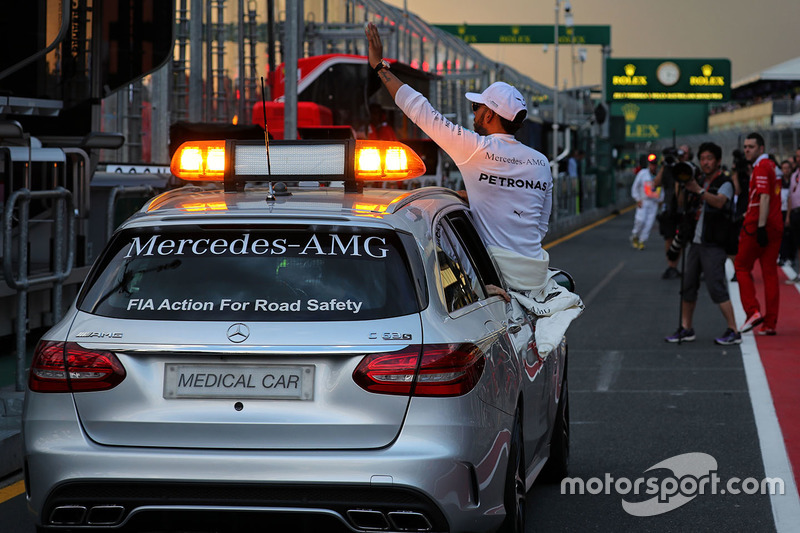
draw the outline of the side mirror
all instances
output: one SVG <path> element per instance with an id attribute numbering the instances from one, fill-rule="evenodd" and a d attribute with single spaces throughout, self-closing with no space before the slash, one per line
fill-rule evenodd
<path id="1" fill-rule="evenodd" d="M 551 269 L 557 272 L 552 279 L 559 285 L 565 288 L 571 292 L 575 292 L 575 284 L 574 280 L 570 274 L 562 270 L 555 269 Z"/>

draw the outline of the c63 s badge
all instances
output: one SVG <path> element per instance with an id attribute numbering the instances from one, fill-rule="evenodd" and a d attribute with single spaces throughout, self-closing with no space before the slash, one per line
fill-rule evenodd
<path id="1" fill-rule="evenodd" d="M 111 338 L 118 339 L 123 337 L 123 332 L 99 332 L 85 331 L 83 332 L 78 332 L 75 337 L 82 338 Z"/>
<path id="2" fill-rule="evenodd" d="M 408 333 L 386 332 L 380 334 L 376 332 L 371 332 L 368 337 L 371 340 L 381 339 L 386 341 L 407 340 L 412 340 L 412 334 Z"/>

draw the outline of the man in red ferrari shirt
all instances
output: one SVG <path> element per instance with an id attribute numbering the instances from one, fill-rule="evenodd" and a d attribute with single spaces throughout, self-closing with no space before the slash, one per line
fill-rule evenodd
<path id="1" fill-rule="evenodd" d="M 776 177 L 775 166 L 765 153 L 764 138 L 756 132 L 748 134 L 743 145 L 745 157 L 754 165 L 749 184 L 749 201 L 740 235 L 738 253 L 735 259 L 736 278 L 739 284 L 741 301 L 747 318 L 744 324 L 739 328 L 742 333 L 748 331 L 761 324 L 763 325 L 755 332 L 761 335 L 775 335 L 779 304 L 779 292 L 777 270 L 777 262 L 783 230 L 783 221 L 781 216 L 780 195 L 781 183 Z M 765 288 L 765 314 L 761 315 L 760 308 L 753 281 L 752 268 L 757 258 L 760 262 Z"/>

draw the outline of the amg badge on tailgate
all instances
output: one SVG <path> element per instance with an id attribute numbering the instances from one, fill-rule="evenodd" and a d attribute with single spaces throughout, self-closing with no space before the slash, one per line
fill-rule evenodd
<path id="1" fill-rule="evenodd" d="M 91 338 L 123 338 L 123 332 L 97 332 L 85 331 L 83 332 L 78 332 L 75 337 L 82 338 L 88 337 Z"/>

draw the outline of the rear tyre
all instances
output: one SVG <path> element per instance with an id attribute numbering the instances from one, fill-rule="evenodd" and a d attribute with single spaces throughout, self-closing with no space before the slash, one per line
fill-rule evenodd
<path id="1" fill-rule="evenodd" d="M 541 480 L 547 483 L 559 483 L 568 475 L 569 457 L 570 431 L 569 422 L 569 409 L 567 380 L 565 378 L 562 385 L 562 392 L 557 411 L 555 423 L 550 442 L 550 456 L 541 473 Z"/>
<path id="2" fill-rule="evenodd" d="M 521 420 L 518 412 L 515 420 L 511 438 L 509 457 L 507 468 L 504 496 L 504 505 L 506 512 L 506 519 L 498 532 L 502 533 L 524 533 L 525 528 L 526 494 L 524 448 Z"/>

